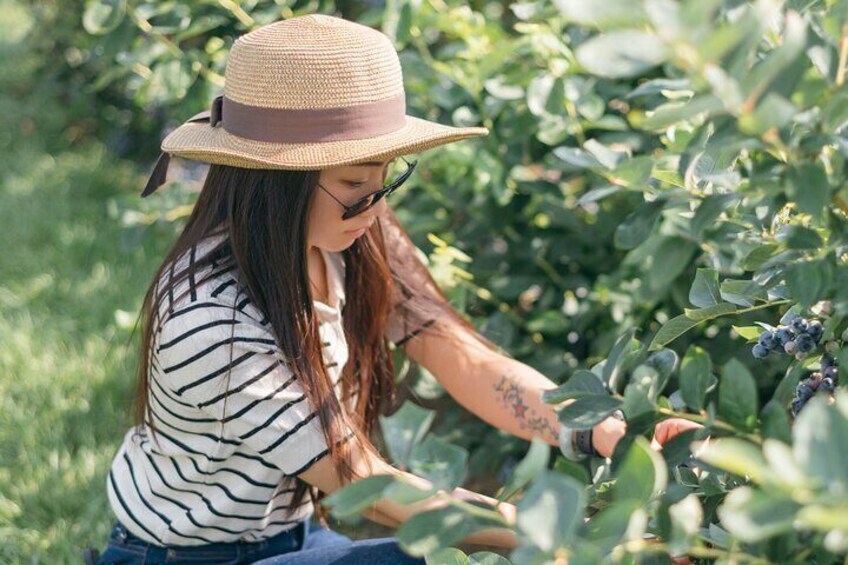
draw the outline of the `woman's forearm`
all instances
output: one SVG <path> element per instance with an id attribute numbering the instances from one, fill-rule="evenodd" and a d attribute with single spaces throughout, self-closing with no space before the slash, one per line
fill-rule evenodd
<path id="1" fill-rule="evenodd" d="M 368 518 L 382 524 L 397 527 L 417 513 L 444 508 L 451 504 L 451 499 L 484 506 L 496 512 L 507 526 L 515 523 L 516 510 L 513 504 L 501 502 L 491 497 L 459 487 L 450 492 L 440 491 L 436 494 L 416 503 L 403 505 L 387 499 L 380 500 L 364 513 Z M 492 527 L 473 534 L 462 541 L 466 543 L 489 545 L 496 547 L 509 548 L 517 547 L 518 540 L 513 531 L 507 527 Z M 399 470 L 387 464 L 377 472 L 393 475 L 413 486 L 425 490 L 432 490 L 432 483 L 424 478 Z"/>
<path id="2" fill-rule="evenodd" d="M 558 446 L 559 421 L 556 410 L 574 401 L 568 400 L 559 405 L 551 405 L 542 400 L 543 392 L 556 388 L 556 384 L 530 366 L 516 360 L 500 355 L 493 355 L 488 359 L 475 364 L 473 372 L 457 380 L 456 389 L 453 394 L 463 405 L 482 419 L 503 430 L 525 439 L 539 438 L 554 446 Z M 624 434 L 625 428 L 622 422 L 614 418 L 608 418 L 594 427 L 593 442 L 599 453 L 609 456 L 617 442 Z"/>

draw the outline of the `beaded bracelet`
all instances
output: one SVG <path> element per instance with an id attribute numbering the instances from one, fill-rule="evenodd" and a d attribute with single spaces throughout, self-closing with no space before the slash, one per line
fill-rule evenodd
<path id="1" fill-rule="evenodd" d="M 586 454 L 594 456 L 599 456 L 598 452 L 595 450 L 593 442 L 593 428 L 588 430 L 581 430 L 576 433 L 576 442 L 578 450 Z"/>
<path id="2" fill-rule="evenodd" d="M 593 439 L 593 427 L 592 429 L 586 430 L 578 431 L 575 438 L 577 449 L 583 453 L 599 457 L 600 453 L 595 449 Z M 616 409 L 611 416 L 626 423 L 626 419 L 622 410 Z"/>

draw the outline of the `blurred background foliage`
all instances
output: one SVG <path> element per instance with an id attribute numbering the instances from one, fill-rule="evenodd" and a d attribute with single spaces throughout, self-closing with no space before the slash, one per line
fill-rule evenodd
<path id="1" fill-rule="evenodd" d="M 847 439 L 845 402 L 813 402 L 796 427 L 786 413 L 793 386 L 819 359 L 753 361 L 748 343 L 752 326 L 811 311 L 825 319 L 826 337 L 841 336 L 848 307 L 846 279 L 846 210 L 848 0 L 639 0 L 302 2 L 213 0 L 148 2 L 120 0 L 0 2 L 0 158 L 3 162 L 0 215 L 7 247 L 0 257 L 0 528 L 0 562 L 75 562 L 81 546 L 103 544 L 111 522 L 103 488 L 108 465 L 126 428 L 136 350 L 132 330 L 144 289 L 189 210 L 205 168 L 192 162 L 175 161 L 169 186 L 143 202 L 138 196 L 163 136 L 222 92 L 226 54 L 236 37 L 268 22 L 305 13 L 335 14 L 384 30 L 400 50 L 410 114 L 448 124 L 489 126 L 490 136 L 428 151 L 408 188 L 393 195 L 393 206 L 455 305 L 503 349 L 564 386 L 556 399 L 613 395 L 632 423 L 614 458 L 575 464 L 498 432 L 459 409 L 421 367 L 402 366 L 406 395 L 439 415 L 407 409 L 384 422 L 390 454 L 412 454 L 398 463 L 451 485 L 459 482 L 520 498 L 522 548 L 511 557 L 516 562 L 667 562 L 667 551 L 687 551 L 707 562 L 840 563 L 848 545 L 848 467 L 837 454 Z M 470 520 L 462 508 L 451 508 L 400 531 L 406 547 L 437 562 L 497 562 L 497 555 L 469 557 L 446 548 L 458 515 L 471 528 L 490 525 L 492 516 Z M 693 468 L 691 435 L 657 455 L 638 436 L 673 414 L 703 422 L 712 436 L 732 436 L 702 452 Z M 360 500 L 403 486 L 371 483 L 337 500 L 337 516 L 354 516 Z M 407 427 L 430 435 L 420 444 L 392 447 L 393 430 Z M 604 417 L 590 399 L 562 419 Z M 659 535 L 664 543 L 645 544 L 644 534 Z"/>

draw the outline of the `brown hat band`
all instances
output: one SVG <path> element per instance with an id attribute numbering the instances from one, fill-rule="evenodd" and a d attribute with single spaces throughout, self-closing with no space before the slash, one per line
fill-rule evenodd
<path id="1" fill-rule="evenodd" d="M 208 121 L 213 128 L 220 124 L 228 133 L 252 140 L 277 143 L 305 143 L 360 139 L 382 135 L 396 131 L 404 126 L 406 110 L 404 92 L 391 98 L 360 105 L 314 109 L 284 109 L 250 106 L 219 96 L 214 99 L 210 110 L 203 111 L 190 118 L 187 122 Z M 170 156 L 162 151 L 141 197 L 145 197 L 154 192 L 165 182 Z"/>

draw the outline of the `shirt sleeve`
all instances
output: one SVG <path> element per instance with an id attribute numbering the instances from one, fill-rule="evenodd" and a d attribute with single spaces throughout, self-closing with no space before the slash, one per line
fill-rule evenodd
<path id="1" fill-rule="evenodd" d="M 247 446 L 264 460 L 291 476 L 301 473 L 329 452 L 317 414 L 310 406 L 300 382 L 290 369 L 268 328 L 229 305 L 203 307 L 189 306 L 171 313 L 163 323 L 154 351 L 157 357 L 159 371 L 154 377 L 177 399 L 194 407 L 222 423 L 224 436 Z"/>
<path id="2" fill-rule="evenodd" d="M 423 331 L 441 317 L 446 315 L 452 308 L 444 297 L 431 275 L 422 253 L 413 243 L 391 209 L 388 205 L 381 214 L 380 219 L 389 265 L 392 272 L 393 282 L 392 309 L 384 336 L 397 346 L 402 345 L 411 338 Z"/>
<path id="3" fill-rule="evenodd" d="M 401 346 L 431 325 L 438 319 L 446 314 L 445 308 L 433 300 L 429 300 L 413 294 L 402 299 L 393 307 L 385 333 L 386 337 L 397 346 Z"/>

